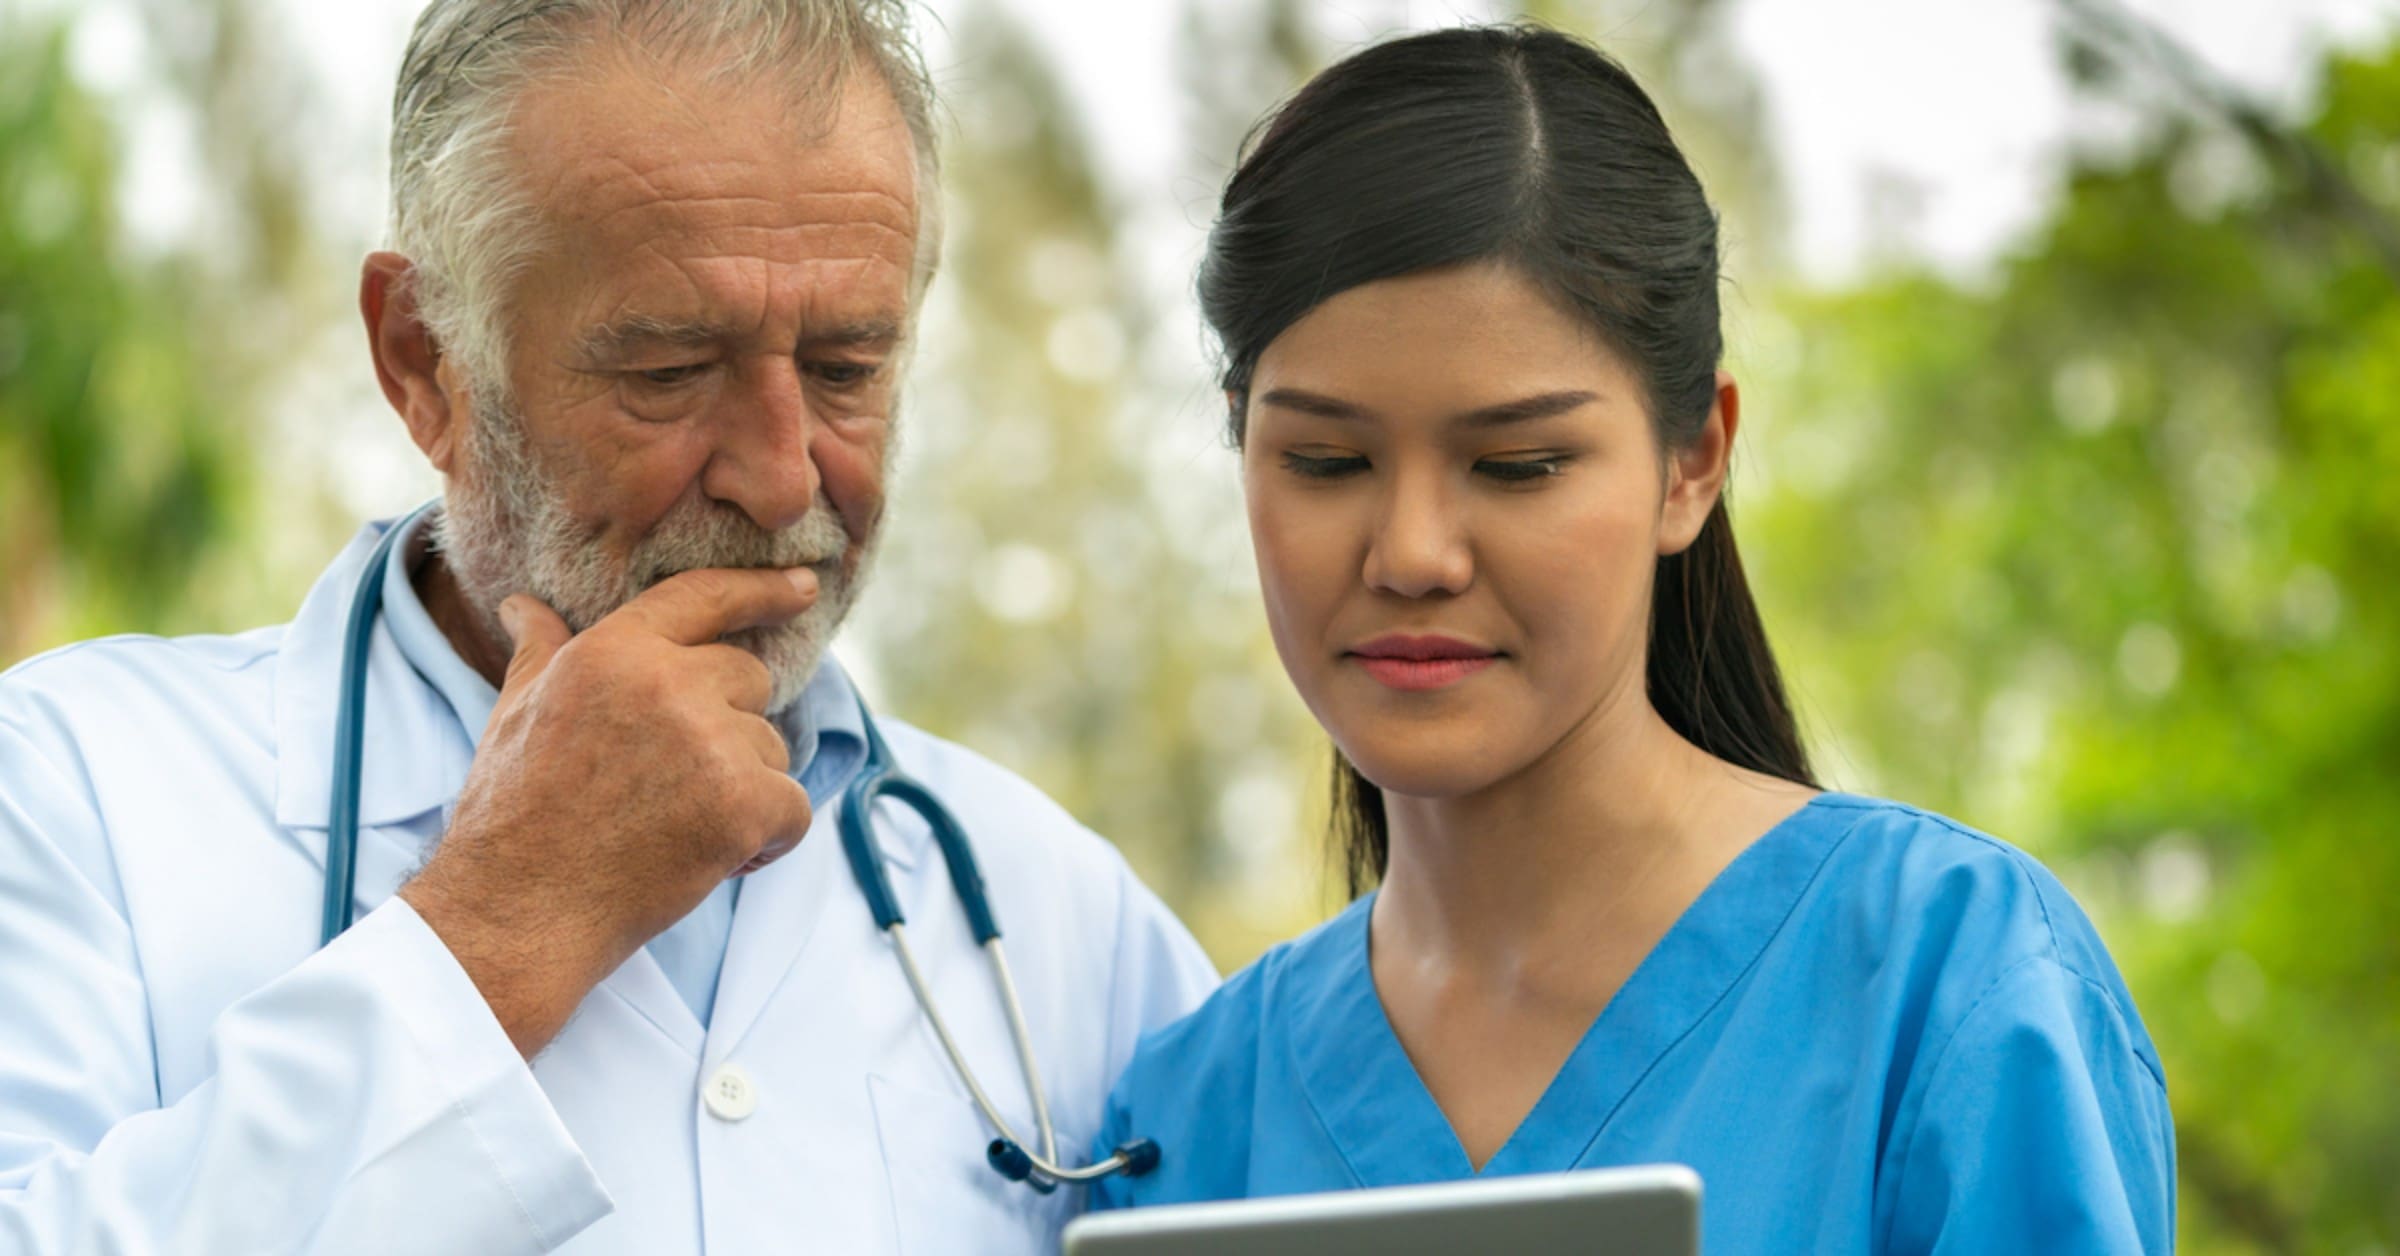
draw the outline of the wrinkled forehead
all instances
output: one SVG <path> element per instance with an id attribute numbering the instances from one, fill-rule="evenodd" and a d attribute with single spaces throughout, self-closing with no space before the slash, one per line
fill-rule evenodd
<path id="1" fill-rule="evenodd" d="M 802 81 L 715 73 L 710 67 L 658 61 L 637 50 L 606 43 L 529 85 L 511 111 L 510 154 L 530 200 L 544 220 L 560 227 L 635 228 L 669 210 L 753 200 L 760 217 L 798 222 L 834 216 L 908 233 L 915 227 L 918 194 L 912 136 L 887 86 L 864 65 Z"/>
<path id="2" fill-rule="evenodd" d="M 548 76 L 518 102 L 509 143 L 544 237 L 517 293 L 519 303 L 563 304 L 565 316 L 590 320 L 627 314 L 772 326 L 779 311 L 808 323 L 905 323 L 918 226 L 917 171 L 909 130 L 888 90 L 873 72 L 851 73 L 834 85 L 834 94 L 802 107 L 781 84 L 688 74 L 634 56 L 600 58 L 573 74 Z"/>

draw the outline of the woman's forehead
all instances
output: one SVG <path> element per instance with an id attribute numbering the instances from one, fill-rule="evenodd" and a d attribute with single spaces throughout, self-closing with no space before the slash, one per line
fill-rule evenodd
<path id="1" fill-rule="evenodd" d="M 1422 271 L 1360 285 L 1329 298 L 1280 333 L 1262 353 L 1249 385 L 1254 401 L 1278 392 L 1338 404 L 1295 407 L 1325 414 L 1344 406 L 1364 412 L 1470 415 L 1541 396 L 1587 394 L 1600 399 L 1636 396 L 1632 374 L 1590 327 L 1511 266 L 1481 262 Z"/>

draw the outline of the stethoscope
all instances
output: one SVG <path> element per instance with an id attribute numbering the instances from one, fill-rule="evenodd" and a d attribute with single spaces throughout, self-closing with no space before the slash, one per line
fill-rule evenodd
<path id="1" fill-rule="evenodd" d="M 837 821 L 846 858 L 878 928 L 888 937 L 914 997 L 983 1119 L 999 1135 L 987 1146 L 987 1161 L 1003 1176 L 1047 1195 L 1063 1182 L 1086 1182 L 1116 1173 L 1137 1177 L 1156 1168 L 1162 1155 L 1155 1141 L 1144 1138 L 1119 1144 L 1108 1158 L 1077 1169 L 1059 1164 L 1055 1133 L 1017 994 L 977 862 L 962 828 L 929 788 L 900 771 L 862 700 L 861 715 L 867 746 L 866 761 L 842 795 Z M 904 918 L 880 858 L 871 828 L 874 804 L 888 798 L 913 810 L 931 830 L 976 940 L 989 956 L 1037 1123 L 1041 1154 L 1029 1152 L 983 1090 L 943 1020 L 906 943 Z M 321 945 L 339 936 L 352 923 L 368 653 L 391 553 L 398 539 L 438 503 L 427 503 L 389 528 L 371 554 L 355 592 L 345 630 L 336 725 Z"/>

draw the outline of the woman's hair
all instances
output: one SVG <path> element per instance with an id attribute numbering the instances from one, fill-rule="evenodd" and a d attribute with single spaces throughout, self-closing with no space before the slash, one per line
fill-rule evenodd
<path id="1" fill-rule="evenodd" d="M 1319 74 L 1263 123 L 1227 186 L 1198 282 L 1202 311 L 1222 344 L 1232 441 L 1242 442 L 1249 385 L 1261 353 L 1278 335 L 1326 299 L 1361 284 L 1451 264 L 1496 260 L 1514 267 L 1587 323 L 1640 376 L 1662 451 L 1686 447 L 1701 434 L 1711 411 L 1721 350 L 1717 218 L 1656 108 L 1624 69 L 1584 41 L 1535 25 L 1506 25 L 1427 32 L 1366 49 Z M 1732 764 L 1813 785 L 1801 740 L 1736 549 L 1722 496 L 1692 546 L 1657 562 L 1647 653 L 1647 695 L 1666 722 L 1691 743 Z M 1332 819 L 1354 896 L 1381 879 L 1389 853 L 1382 792 L 1335 751 Z"/>

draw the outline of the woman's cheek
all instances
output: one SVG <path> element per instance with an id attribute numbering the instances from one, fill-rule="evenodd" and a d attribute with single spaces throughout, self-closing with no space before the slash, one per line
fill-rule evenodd
<path id="1" fill-rule="evenodd" d="M 1311 647 L 1322 634 L 1322 624 L 1329 612 L 1320 600 L 1334 596 L 1305 545 L 1294 536 L 1289 517 L 1272 505 L 1252 497 L 1251 523 L 1254 549 L 1263 602 L 1273 643 L 1294 681 L 1306 687 L 1321 651 Z"/>

